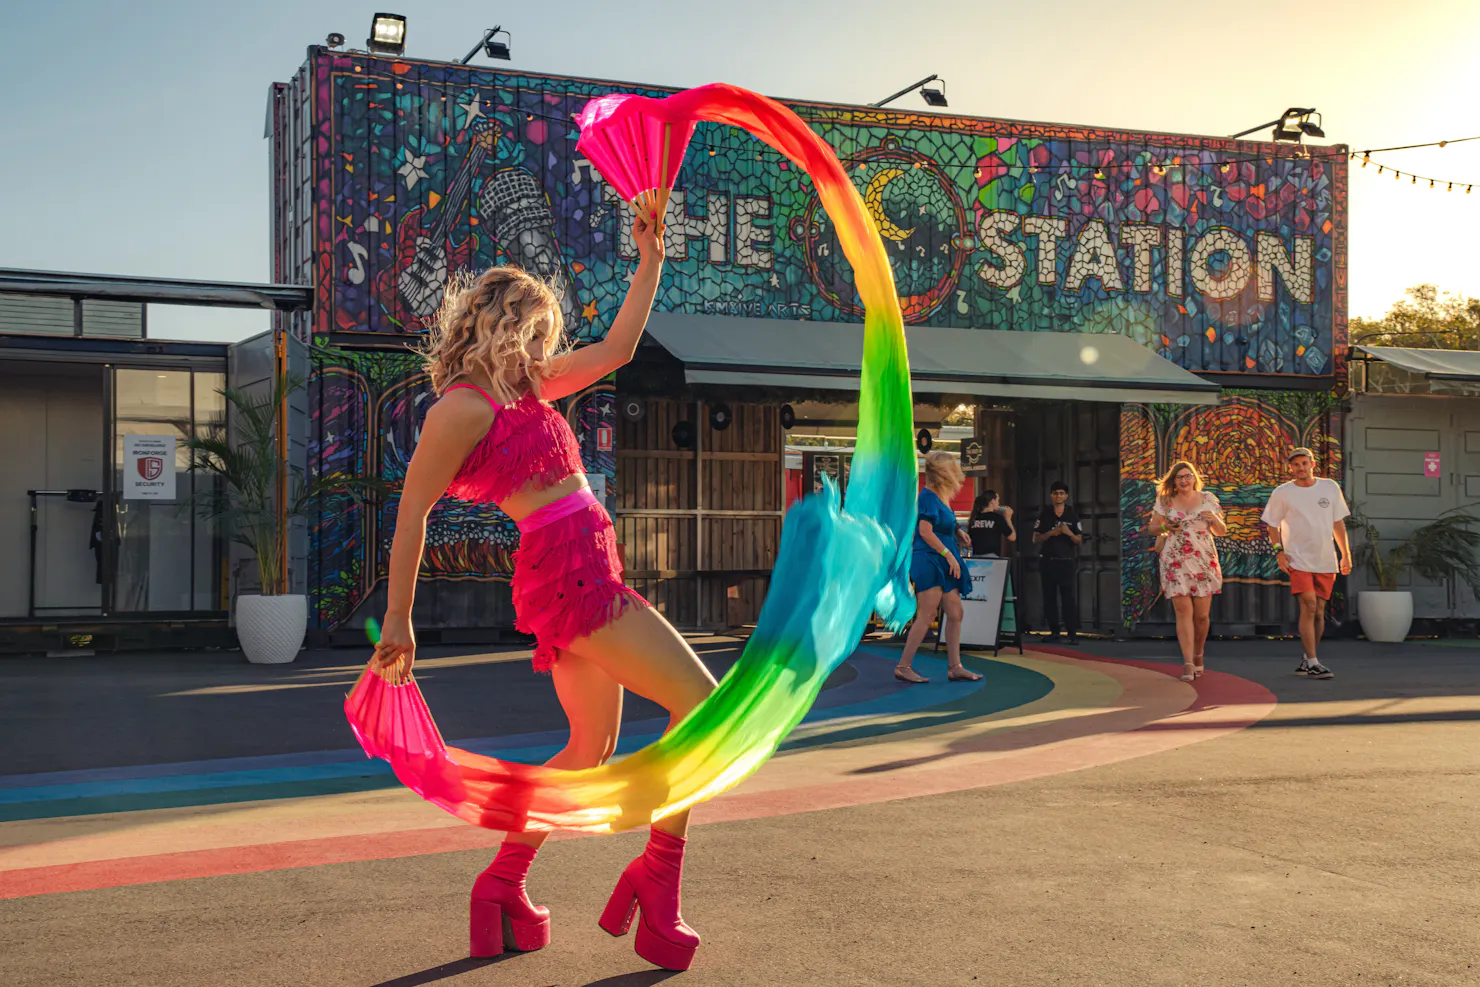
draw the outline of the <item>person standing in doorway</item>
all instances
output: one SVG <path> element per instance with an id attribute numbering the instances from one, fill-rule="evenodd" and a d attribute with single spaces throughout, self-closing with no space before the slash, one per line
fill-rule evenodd
<path id="1" fill-rule="evenodd" d="M 966 533 L 970 540 L 971 554 L 975 557 L 1003 557 L 1003 542 L 1016 542 L 1016 531 L 1012 522 L 1013 512 L 1011 508 L 1001 505 L 997 492 L 987 489 L 976 498 L 968 521 Z"/>
<path id="2" fill-rule="evenodd" d="M 1304 654 L 1295 674 L 1326 680 L 1335 677 L 1317 658 L 1317 647 L 1324 630 L 1324 609 L 1331 596 L 1336 573 L 1351 573 L 1351 551 L 1344 519 L 1351 514 L 1339 484 L 1328 478 L 1316 478 L 1313 454 L 1309 448 L 1301 447 L 1292 450 L 1287 460 L 1292 479 L 1276 488 L 1261 516 L 1281 570 L 1289 575 L 1292 594 L 1298 598 L 1300 607 L 1299 628 Z"/>
<path id="3" fill-rule="evenodd" d="M 1063 481 L 1055 481 L 1050 488 L 1051 504 L 1043 509 L 1034 524 L 1033 542 L 1039 547 L 1041 580 L 1045 619 L 1050 632 L 1048 642 L 1057 643 L 1061 625 L 1066 631 L 1069 645 L 1077 643 L 1078 618 L 1076 589 L 1078 548 L 1083 540 L 1080 518 L 1075 508 L 1068 504 L 1069 488 Z M 1062 623 L 1059 615 L 1062 606 Z"/>

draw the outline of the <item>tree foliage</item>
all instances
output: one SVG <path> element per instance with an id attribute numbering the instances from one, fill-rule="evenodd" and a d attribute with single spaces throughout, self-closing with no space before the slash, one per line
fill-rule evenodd
<path id="1" fill-rule="evenodd" d="M 1408 288 L 1403 299 L 1397 302 L 1385 316 L 1374 320 L 1355 318 L 1350 322 L 1350 340 L 1353 345 L 1373 345 L 1424 348 L 1470 350 L 1480 349 L 1480 298 L 1471 298 L 1458 293 L 1441 292 L 1434 284 L 1422 284 Z"/>

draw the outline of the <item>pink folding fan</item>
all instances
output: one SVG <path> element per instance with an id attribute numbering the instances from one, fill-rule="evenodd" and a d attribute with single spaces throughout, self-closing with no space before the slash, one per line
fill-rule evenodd
<path id="1" fill-rule="evenodd" d="M 591 100 L 576 117 L 581 133 L 576 149 L 587 158 L 633 207 L 638 216 L 661 220 L 665 214 L 669 195 L 697 123 L 694 118 L 680 115 L 669 109 L 669 101 L 626 94 L 615 94 Z"/>

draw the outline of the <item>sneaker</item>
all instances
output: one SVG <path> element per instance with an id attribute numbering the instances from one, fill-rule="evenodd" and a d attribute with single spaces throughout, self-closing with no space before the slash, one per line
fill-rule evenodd
<path id="1" fill-rule="evenodd" d="M 1303 656 L 1301 661 L 1294 674 L 1303 676 L 1308 675 L 1312 663 L 1308 657 Z"/>
<path id="2" fill-rule="evenodd" d="M 1334 673 L 1318 662 L 1309 665 L 1306 673 L 1308 677 L 1318 679 L 1330 679 L 1334 678 Z"/>

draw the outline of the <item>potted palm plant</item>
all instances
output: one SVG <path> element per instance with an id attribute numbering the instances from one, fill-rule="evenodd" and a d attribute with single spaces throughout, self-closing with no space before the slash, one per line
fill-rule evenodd
<path id="1" fill-rule="evenodd" d="M 283 569 L 290 520 L 321 510 L 324 500 L 359 499 L 365 492 L 383 492 L 384 485 L 377 479 L 334 474 L 308 479 L 282 459 L 279 443 L 279 416 L 290 394 L 303 386 L 302 381 L 279 373 L 270 392 L 255 396 L 230 386 L 220 391 L 230 407 L 230 436 L 223 425 L 185 440 L 191 452 L 191 469 L 218 480 L 198 495 L 198 508 L 203 516 L 221 521 L 232 541 L 245 547 L 255 557 L 261 592 L 235 597 L 235 625 L 244 654 L 252 663 L 277 664 L 293 661 L 305 638 L 308 611 L 306 595 L 288 593 L 287 574 Z M 287 492 L 280 506 L 279 487 Z"/>
<path id="2" fill-rule="evenodd" d="M 1480 531 L 1472 529 L 1480 520 L 1466 508 L 1455 508 L 1441 514 L 1432 522 L 1414 530 L 1406 539 L 1384 552 L 1375 525 L 1353 503 L 1347 526 L 1364 532 L 1364 542 L 1355 549 L 1355 562 L 1368 568 L 1379 590 L 1358 592 L 1358 616 L 1363 632 L 1370 641 L 1400 642 L 1405 639 L 1413 621 L 1412 592 L 1398 590 L 1398 583 L 1409 570 L 1433 582 L 1457 577 L 1465 581 L 1476 595 L 1480 597 L 1480 563 L 1476 560 L 1480 547 Z"/>

